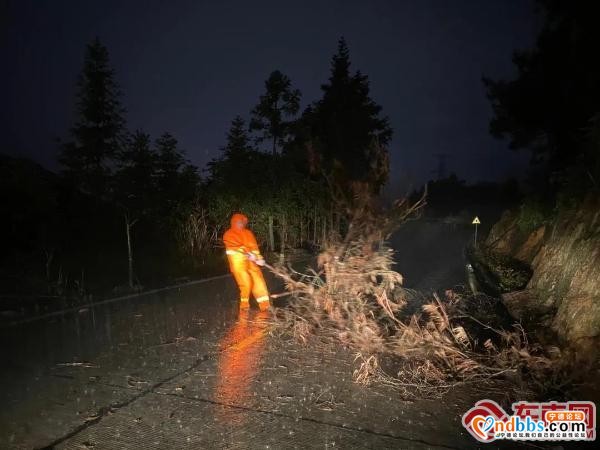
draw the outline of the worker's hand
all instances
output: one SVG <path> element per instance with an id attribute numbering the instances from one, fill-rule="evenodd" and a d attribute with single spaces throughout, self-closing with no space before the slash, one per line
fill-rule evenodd
<path id="1" fill-rule="evenodd" d="M 250 261 L 255 262 L 257 261 L 257 257 L 254 253 L 248 252 L 247 255 L 247 257 Z"/>
<path id="2" fill-rule="evenodd" d="M 259 266 L 261 266 L 261 267 L 265 265 L 265 260 L 262 258 L 258 259 L 254 262 Z"/>

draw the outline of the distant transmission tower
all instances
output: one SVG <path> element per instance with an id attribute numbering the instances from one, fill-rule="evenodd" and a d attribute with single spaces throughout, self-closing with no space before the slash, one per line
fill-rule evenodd
<path id="1" fill-rule="evenodd" d="M 437 158 L 438 162 L 437 169 L 433 170 L 432 173 L 436 175 L 437 179 L 442 179 L 446 178 L 447 170 L 447 158 L 449 155 L 445 153 L 440 153 L 433 155 Z"/>

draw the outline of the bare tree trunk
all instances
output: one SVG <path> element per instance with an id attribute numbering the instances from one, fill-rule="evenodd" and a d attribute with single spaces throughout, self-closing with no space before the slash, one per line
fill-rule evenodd
<path id="1" fill-rule="evenodd" d="M 334 215 L 333 208 L 331 208 L 330 211 L 330 216 L 329 220 L 330 224 L 329 226 L 330 234 L 334 229 Z"/>
<path id="2" fill-rule="evenodd" d="M 125 220 L 126 236 L 127 240 L 128 258 L 128 280 L 129 286 L 132 290 L 134 286 L 133 281 L 133 265 L 132 246 L 131 233 L 131 229 L 135 224 L 138 221 L 136 220 L 131 221 L 129 216 L 126 212 L 124 215 Z"/>
<path id="3" fill-rule="evenodd" d="M 326 231 L 327 221 L 325 217 L 323 221 L 322 219 L 322 238 L 321 245 L 324 245 L 326 241 Z"/>
<path id="4" fill-rule="evenodd" d="M 268 219 L 268 223 L 269 243 L 269 248 L 273 253 L 275 245 L 274 240 L 273 220 L 273 216 L 269 215 Z"/>
<path id="5" fill-rule="evenodd" d="M 317 219 L 316 206 L 314 209 L 313 234 L 313 241 L 316 246 L 317 243 Z"/>
<path id="6" fill-rule="evenodd" d="M 285 253 L 285 250 L 287 234 L 287 227 L 286 218 L 285 214 L 283 215 L 282 215 L 280 231 L 280 253 L 282 258 Z"/>
<path id="7" fill-rule="evenodd" d="M 79 284 L 79 294 L 83 296 L 84 294 L 85 296 L 85 273 L 83 267 L 81 270 L 81 280 Z"/>
<path id="8" fill-rule="evenodd" d="M 53 249 L 51 250 L 45 250 L 46 260 L 45 266 L 46 274 L 46 279 L 48 283 L 50 282 L 51 274 L 51 266 L 53 259 L 54 255 L 54 251 Z"/>

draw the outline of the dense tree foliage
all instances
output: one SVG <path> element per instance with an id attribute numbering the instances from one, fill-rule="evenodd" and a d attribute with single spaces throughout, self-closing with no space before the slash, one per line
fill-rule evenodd
<path id="1" fill-rule="evenodd" d="M 267 244 L 271 250 L 282 250 L 287 245 L 299 245 L 308 240 L 308 230 L 311 226 L 315 236 L 316 221 L 323 220 L 327 205 L 327 193 L 322 180 L 312 180 L 288 154 L 275 154 L 262 152 L 253 147 L 243 119 L 238 115 L 232 122 L 221 157 L 208 163 L 210 176 L 205 187 L 207 206 L 207 216 L 219 229 L 217 235 L 228 225 L 228 219 L 232 211 L 240 210 L 247 213 L 260 239 Z M 319 228 L 318 237 L 322 239 L 322 230 Z"/>
<path id="2" fill-rule="evenodd" d="M 600 177 L 598 143 L 592 130 L 600 109 L 600 61 L 596 56 L 600 39 L 600 29 L 597 25 L 597 19 L 600 12 L 597 2 L 573 2 L 553 0 L 539 1 L 544 15 L 544 23 L 534 49 L 515 52 L 513 60 L 519 74 L 512 80 L 496 80 L 483 78 L 495 113 L 490 125 L 491 133 L 499 137 L 508 137 L 513 148 L 526 148 L 531 150 L 534 163 L 541 167 L 541 175 L 538 179 L 537 188 L 550 195 L 562 187 L 582 191 L 592 188 L 597 190 Z"/>

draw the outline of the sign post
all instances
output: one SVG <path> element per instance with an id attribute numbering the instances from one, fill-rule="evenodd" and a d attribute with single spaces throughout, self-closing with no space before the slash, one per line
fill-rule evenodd
<path id="1" fill-rule="evenodd" d="M 477 244 L 477 237 L 478 225 L 481 223 L 479 218 L 476 215 L 475 217 L 472 222 L 472 223 L 475 227 L 474 238 L 474 246 L 478 245 Z"/>

